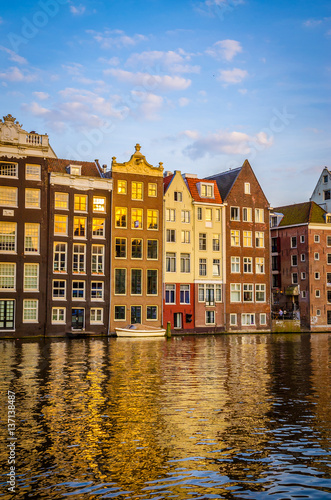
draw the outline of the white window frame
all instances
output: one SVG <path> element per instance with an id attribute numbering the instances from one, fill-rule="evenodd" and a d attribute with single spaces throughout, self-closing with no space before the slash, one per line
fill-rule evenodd
<path id="1" fill-rule="evenodd" d="M 84 280 L 78 280 L 74 279 L 73 281 L 72 279 L 72 290 L 71 297 L 72 301 L 85 301 L 86 299 L 86 281 Z M 74 290 L 78 290 L 78 294 L 81 289 L 83 292 L 83 296 L 81 297 L 74 297 Z M 80 286 L 75 288 L 74 285 L 75 284 L 83 284 L 83 287 Z"/>
<path id="2" fill-rule="evenodd" d="M 57 236 L 68 236 L 68 217 L 67 215 L 59 214 L 55 214 L 54 217 L 54 235 Z M 61 217 L 65 220 L 62 222 L 61 223 L 61 227 L 65 222 L 65 231 L 61 232 L 56 232 L 56 218 L 59 218 L 57 217 Z"/>
<path id="3" fill-rule="evenodd" d="M 57 278 L 52 280 L 52 300 L 59 301 L 63 300 L 62 301 L 66 300 L 67 290 L 67 281 L 61 278 L 59 279 Z M 57 290 L 64 290 L 64 295 L 59 297 L 54 296 L 54 283 L 57 282 L 62 282 L 64 283 L 64 287 L 58 287 Z"/>
<path id="4" fill-rule="evenodd" d="M 241 283 L 230 283 L 230 302 L 233 303 L 240 303 L 242 302 L 241 291 Z M 233 300 L 233 294 L 239 295 L 239 300 Z"/>
<path id="5" fill-rule="evenodd" d="M 255 284 L 255 302 L 258 303 L 265 303 L 266 301 L 266 285 L 262 283 L 259 284 Z M 258 293 L 262 294 L 263 292 L 263 300 L 258 300 Z"/>
<path id="6" fill-rule="evenodd" d="M 255 326 L 255 313 L 242 313 L 241 316 L 241 325 L 244 326 Z"/>
<path id="7" fill-rule="evenodd" d="M 23 323 L 38 323 L 39 307 L 39 301 L 38 299 L 34 299 L 28 298 L 30 299 L 24 299 L 23 302 Z M 28 310 L 31 311 L 35 311 L 35 318 L 26 318 L 25 315 Z M 29 303 L 35 303 L 35 307 L 33 309 L 32 307 L 28 308 L 25 306 Z"/>
<path id="8" fill-rule="evenodd" d="M 1 249 L 0 252 L 2 254 L 17 254 L 17 223 L 9 221 L 0 221 L 0 233 L 1 245 L 8 246 L 13 246 L 13 249 Z M 6 238 L 10 238 L 7 241 Z"/>
<path id="9" fill-rule="evenodd" d="M 104 301 L 104 281 L 91 281 L 91 301 Z M 100 291 L 99 289 L 93 289 L 93 284 L 100 284 L 102 285 L 101 290 L 101 296 L 99 297 L 97 296 Z M 95 296 L 93 296 L 94 294 L 95 291 Z"/>
<path id="10" fill-rule="evenodd" d="M 264 209 L 260 208 L 255 208 L 255 223 L 264 223 Z"/>
<path id="11" fill-rule="evenodd" d="M 231 259 L 231 273 L 235 274 L 240 273 L 240 257 L 234 256 L 232 256 Z"/>
<path id="12" fill-rule="evenodd" d="M 40 209 L 41 207 L 41 191 L 40 189 L 30 188 L 25 188 L 25 208 L 32 209 Z M 38 193 L 37 199 L 32 201 L 28 199 L 29 197 L 32 193 Z"/>
<path id="13" fill-rule="evenodd" d="M 105 269 L 105 246 L 103 245 L 94 245 L 93 243 L 91 251 L 91 269 L 92 275 L 104 275 Z M 95 249 L 96 247 L 102 248 L 102 253 L 97 252 L 96 254 Z M 98 270 L 99 266 L 100 262 L 101 264 L 101 271 Z M 96 262 L 93 262 L 94 258 L 96 258 Z"/>
<path id="14" fill-rule="evenodd" d="M 35 255 L 40 255 L 40 224 L 38 223 L 25 223 L 24 226 L 24 254 Z M 37 237 L 37 249 L 35 250 L 27 250 L 27 246 L 26 243 L 27 239 L 30 235 L 33 239 Z M 29 235 L 27 235 L 27 230 L 30 225 L 31 229 L 33 225 L 37 230 L 37 234 Z"/>
<path id="15" fill-rule="evenodd" d="M 104 309 L 102 308 L 92 307 L 90 310 L 90 324 L 104 324 L 103 315 L 104 317 Z M 101 313 L 101 319 L 96 319 L 96 315 L 99 313 Z M 94 319 L 93 317 L 94 314 Z"/>
<path id="16" fill-rule="evenodd" d="M 0 289 L 1 291 L 10 292 L 15 292 L 16 290 L 16 263 L 8 262 L 0 262 Z M 8 273 L 6 274 L 2 273 L 2 269 L 10 269 L 10 267 L 13 271 L 13 273 Z M 14 286 L 8 286 L 9 280 L 6 284 L 6 282 L 8 278 L 13 285 Z"/>
<path id="17" fill-rule="evenodd" d="M 39 292 L 39 263 L 24 263 L 24 267 L 23 286 L 23 291 L 26 292 Z M 32 287 L 27 286 L 27 282 L 29 278 L 35 278 L 36 286 Z M 28 269 L 33 269 L 31 268 L 35 268 L 37 271 L 35 275 L 28 275 L 27 273 Z"/>
<path id="18" fill-rule="evenodd" d="M 52 307 L 52 318 L 51 323 L 54 324 L 65 324 L 66 322 L 66 308 L 64 307 Z M 58 319 L 61 311 L 63 311 L 63 319 Z M 54 313 L 55 313 L 57 317 L 57 319 L 54 319 Z M 56 313 L 55 312 L 56 310 Z"/>
<path id="19" fill-rule="evenodd" d="M 39 181 L 41 180 L 41 165 L 35 164 L 26 164 L 25 169 L 25 176 L 26 180 L 30 180 Z"/>
<path id="20" fill-rule="evenodd" d="M 7 186 L 0 186 L 0 206 L 3 207 L 10 207 L 17 208 L 18 206 L 18 189 L 17 187 Z"/>
<path id="21" fill-rule="evenodd" d="M 69 210 L 69 193 L 63 192 L 55 192 L 54 195 L 54 209 L 57 210 Z M 57 206 L 57 202 L 58 203 L 64 206 Z"/>
<path id="22" fill-rule="evenodd" d="M 237 326 L 237 314 L 235 313 L 231 313 L 230 316 L 230 326 Z"/>
<path id="23" fill-rule="evenodd" d="M 18 163 L 6 162 L 0 162 L 0 177 L 3 178 L 18 178 Z M 3 173 L 6 171 L 8 173 Z M 12 172 L 14 172 L 14 176 L 13 174 Z M 7 168 L 4 167 L 9 167 Z"/>

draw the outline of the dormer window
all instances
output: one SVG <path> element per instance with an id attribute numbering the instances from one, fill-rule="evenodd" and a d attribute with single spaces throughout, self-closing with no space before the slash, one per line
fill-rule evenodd
<path id="1" fill-rule="evenodd" d="M 278 224 L 278 220 L 277 216 L 271 216 L 271 227 L 276 227 Z"/>
<path id="2" fill-rule="evenodd" d="M 213 198 L 214 196 L 214 185 L 212 184 L 200 184 L 200 196 L 202 197 Z"/>
<path id="3" fill-rule="evenodd" d="M 323 182 L 324 184 L 328 183 L 328 175 L 324 175 L 323 178 Z"/>
<path id="4" fill-rule="evenodd" d="M 331 223 L 331 213 L 326 213 L 325 215 L 325 219 L 326 223 Z"/>
<path id="5" fill-rule="evenodd" d="M 81 168 L 83 168 L 79 165 L 69 165 L 68 167 L 67 165 L 67 170 L 68 174 L 73 175 L 81 176 L 79 175 L 81 175 Z"/>

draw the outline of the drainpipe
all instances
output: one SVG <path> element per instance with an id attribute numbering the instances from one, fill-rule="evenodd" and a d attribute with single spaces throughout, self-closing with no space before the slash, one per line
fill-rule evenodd
<path id="1" fill-rule="evenodd" d="M 223 256 L 222 254 L 223 274 L 223 293 L 224 315 L 224 320 L 225 332 L 226 330 L 226 289 L 227 285 L 226 266 L 227 259 L 228 257 L 226 251 L 226 209 L 227 203 L 224 203 L 222 209 L 222 250 Z"/>

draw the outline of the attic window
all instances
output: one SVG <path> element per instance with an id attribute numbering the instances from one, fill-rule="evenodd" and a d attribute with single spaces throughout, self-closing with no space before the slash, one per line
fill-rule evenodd
<path id="1" fill-rule="evenodd" d="M 245 183 L 244 186 L 244 193 L 246 194 L 250 194 L 250 183 Z"/>
<path id="2" fill-rule="evenodd" d="M 323 178 L 323 182 L 324 184 L 328 183 L 328 175 L 324 175 Z"/>
<path id="3" fill-rule="evenodd" d="M 278 224 L 278 220 L 277 216 L 271 216 L 271 227 L 276 227 Z"/>
<path id="4" fill-rule="evenodd" d="M 67 166 L 67 172 L 72 175 L 75 175 L 80 176 L 81 174 L 81 169 L 82 167 L 78 165 L 71 165 Z"/>
<path id="5" fill-rule="evenodd" d="M 326 223 L 331 223 L 331 213 L 326 213 L 325 215 L 325 219 Z"/>
<path id="6" fill-rule="evenodd" d="M 331 191 L 329 190 L 325 190 L 324 193 L 324 200 L 330 200 L 331 196 Z"/>
<path id="7" fill-rule="evenodd" d="M 212 184 L 201 184 L 200 187 L 200 196 L 203 197 L 213 198 L 214 196 L 214 185 Z"/>

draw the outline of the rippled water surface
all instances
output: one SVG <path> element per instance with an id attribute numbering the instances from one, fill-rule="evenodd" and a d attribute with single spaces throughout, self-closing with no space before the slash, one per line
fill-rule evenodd
<path id="1" fill-rule="evenodd" d="M 8 457 L 7 400 L 8 389 L 16 393 L 16 498 L 62 499 L 66 497 L 96 499 L 106 498 L 127 499 L 280 499 L 331 499 L 331 400 L 330 393 L 331 371 L 331 334 L 285 334 L 281 335 L 250 335 L 175 337 L 171 339 L 108 339 L 36 341 L 0 341 L 1 428 L 0 433 L 1 483 L 0 498 L 13 498 L 7 489 Z"/>

